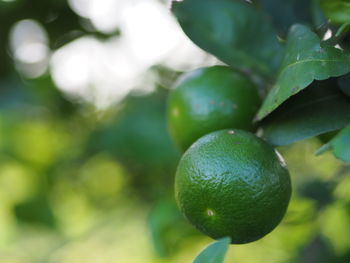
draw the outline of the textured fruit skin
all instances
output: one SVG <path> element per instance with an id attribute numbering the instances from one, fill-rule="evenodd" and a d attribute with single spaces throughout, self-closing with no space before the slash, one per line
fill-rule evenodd
<path id="1" fill-rule="evenodd" d="M 252 121 L 261 103 L 261 101 L 256 87 L 245 75 L 225 66 L 212 66 L 214 67 L 201 68 L 184 75 L 177 84 L 175 89 L 171 93 L 169 97 L 168 110 L 168 125 L 171 133 L 176 143 L 181 149 L 185 150 L 196 140 L 202 136 L 213 131 L 229 128 L 237 128 L 251 131 L 254 127 Z"/>
<path id="2" fill-rule="evenodd" d="M 291 185 L 289 173 L 281 156 L 267 143 L 250 132 L 238 130 L 221 130 L 209 134 L 199 139 L 184 153 L 177 170 L 175 181 L 175 191 L 177 203 L 185 217 L 200 231 L 215 239 L 230 236 L 233 244 L 241 244 L 258 240 L 273 230 L 281 221 L 287 209 L 291 193 Z"/>

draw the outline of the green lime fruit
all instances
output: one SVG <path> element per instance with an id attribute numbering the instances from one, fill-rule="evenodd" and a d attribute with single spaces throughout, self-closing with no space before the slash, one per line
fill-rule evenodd
<path id="1" fill-rule="evenodd" d="M 273 147 L 250 132 L 239 130 L 221 130 L 209 134 L 196 141 L 184 154 L 177 169 L 175 183 L 175 190 L 177 203 L 185 217 L 199 230 L 205 234 L 215 239 L 230 236 L 233 244 L 241 244 L 258 240 L 273 230 L 281 221 L 287 209 L 291 194 L 291 185 L 289 173 L 282 157 Z"/>
<path id="2" fill-rule="evenodd" d="M 225 66 L 214 66 L 212 67 L 198 69 L 184 75 L 179 81 L 169 97 L 168 110 L 168 125 L 172 136 L 176 144 L 180 146 L 183 150 L 187 149 L 192 143 L 202 136 L 214 131 L 229 128 L 235 128 L 247 130 L 254 130 L 253 119 L 261 103 L 257 88 L 245 75 Z"/>

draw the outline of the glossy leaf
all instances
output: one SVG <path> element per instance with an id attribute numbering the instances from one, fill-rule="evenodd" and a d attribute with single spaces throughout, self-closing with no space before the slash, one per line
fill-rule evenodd
<path id="1" fill-rule="evenodd" d="M 313 24 L 316 30 L 317 28 L 318 32 L 324 31 L 322 32 L 325 33 L 326 33 L 328 29 L 328 22 L 326 17 L 320 5 L 320 1 L 322 0 L 311 0 L 311 9 Z M 322 29 L 321 31 L 319 30 Z M 299 0 L 301 1 L 303 0 Z"/>
<path id="2" fill-rule="evenodd" d="M 230 241 L 232 240 L 228 237 L 221 239 L 216 242 L 211 244 L 200 253 L 193 262 L 194 263 L 223 263 L 224 261 L 225 256 L 229 247 Z"/>
<path id="3" fill-rule="evenodd" d="M 320 148 L 316 154 L 316 155 L 320 155 L 321 154 L 329 149 L 332 149 L 333 153 L 337 159 L 341 160 L 344 162 L 350 163 L 350 124 L 346 127 L 335 136 L 331 141 Z"/>
<path id="4" fill-rule="evenodd" d="M 183 30 L 192 41 L 201 48 L 217 57 L 224 62 L 233 67 L 245 70 L 252 70 L 268 78 L 272 79 L 280 64 L 283 52 L 283 48 L 277 38 L 277 34 L 268 19 L 255 6 L 244 1 L 220 0 L 185 0 L 187 1 L 173 3 L 173 11 L 178 19 Z"/>
<path id="5" fill-rule="evenodd" d="M 341 129 L 350 123 L 350 99 L 346 96 L 337 88 L 335 80 L 331 79 L 326 81 L 316 82 L 309 87 L 298 94 L 292 97 L 284 103 L 275 111 L 262 122 L 263 135 L 267 141 L 274 145 L 286 145 L 301 140 L 328 132 Z"/>
<path id="6" fill-rule="evenodd" d="M 310 24 L 311 25 L 313 21 L 312 12 L 312 4 L 313 0 L 286 0 L 282 1 L 270 0 L 259 0 L 255 2 L 257 2 L 261 7 L 271 18 L 274 25 L 279 31 L 282 35 L 286 34 L 291 26 L 296 23 Z"/>
<path id="7" fill-rule="evenodd" d="M 288 38 L 285 57 L 276 83 L 270 91 L 258 113 L 257 119 L 261 119 L 265 117 L 278 107 L 291 96 L 299 92 L 307 87 L 315 80 L 324 80 L 333 77 L 344 75 L 350 71 L 350 57 L 341 50 L 334 47 L 321 41 L 318 36 L 307 27 L 302 25 L 297 24 L 292 27 L 289 33 Z"/>
<path id="8" fill-rule="evenodd" d="M 336 24 L 340 25 L 345 23 L 350 22 L 350 1 L 348 0 L 321 0 L 321 6 L 324 11 L 326 15 L 330 20 L 330 22 Z"/>
<path id="9" fill-rule="evenodd" d="M 346 95 L 350 97 L 350 73 L 348 74 L 347 74 L 338 78 L 338 84 L 340 88 Z"/>

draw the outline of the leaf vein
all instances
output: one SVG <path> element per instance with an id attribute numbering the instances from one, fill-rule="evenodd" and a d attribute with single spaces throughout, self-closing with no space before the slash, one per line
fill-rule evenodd
<path id="1" fill-rule="evenodd" d="M 285 71 L 292 67 L 297 66 L 298 64 L 314 62 L 321 62 L 319 63 L 325 62 L 332 63 L 337 62 L 335 63 L 344 62 L 350 62 L 349 59 L 345 60 L 341 59 L 343 60 L 337 59 L 337 60 L 317 59 L 305 59 L 307 60 L 297 61 L 295 62 L 286 66 L 281 72 L 280 75 L 283 75 Z"/>

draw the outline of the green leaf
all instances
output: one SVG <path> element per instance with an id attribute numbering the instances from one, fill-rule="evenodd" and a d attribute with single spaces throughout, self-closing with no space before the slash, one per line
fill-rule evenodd
<path id="1" fill-rule="evenodd" d="M 324 153 L 330 149 L 331 149 L 331 145 L 328 143 L 325 144 L 315 152 L 315 155 L 318 156 Z"/>
<path id="2" fill-rule="evenodd" d="M 152 242 L 156 252 L 160 257 L 164 257 L 169 256 L 170 251 L 173 244 L 168 240 L 169 236 L 174 239 L 172 235 L 171 230 L 177 227 L 177 223 L 181 220 L 181 216 L 177 207 L 174 200 L 164 199 L 166 200 L 160 199 L 155 205 L 151 211 L 148 217 L 148 227 L 150 231 L 151 237 Z"/>
<path id="3" fill-rule="evenodd" d="M 270 91 L 258 113 L 257 118 L 261 120 L 278 107 L 291 96 L 299 92 L 311 84 L 315 80 L 324 80 L 333 77 L 344 75 L 350 71 L 350 57 L 341 50 L 334 47 L 321 41 L 318 36 L 307 27 L 302 25 L 297 24 L 292 27 L 289 33 L 288 38 L 285 57 L 278 76 L 277 82 Z"/>
<path id="4" fill-rule="evenodd" d="M 349 31 L 350 31 L 350 20 L 349 22 L 345 23 L 344 24 L 340 26 L 335 35 L 335 37 L 339 37 L 341 36 Z"/>
<path id="5" fill-rule="evenodd" d="M 348 0 L 321 0 L 321 6 L 324 11 L 324 12 L 329 19 L 330 19 L 331 23 L 340 25 L 345 23 L 350 22 L 350 1 Z"/>
<path id="6" fill-rule="evenodd" d="M 328 149 L 332 149 L 333 153 L 337 159 L 341 160 L 344 162 L 350 163 L 350 124 L 347 126 L 334 137 L 329 143 L 322 146 L 316 153 L 316 155 L 319 155 L 323 153 Z"/>
<path id="7" fill-rule="evenodd" d="M 331 142 L 331 146 L 333 150 L 334 155 L 339 159 L 345 162 L 350 162 L 350 125 L 349 125 L 341 131 Z"/>
<path id="8" fill-rule="evenodd" d="M 222 0 L 185 0 L 184 2 L 173 2 L 173 11 L 179 21 L 182 28 L 189 38 L 197 45 L 204 50 L 216 56 L 221 60 L 231 66 L 243 70 L 252 70 L 269 79 L 273 79 L 274 73 L 278 68 L 280 64 L 284 49 L 277 39 L 277 35 L 268 19 L 255 6 L 244 1 Z"/>
<path id="9" fill-rule="evenodd" d="M 350 99 L 341 92 L 336 86 L 336 82 L 333 78 L 329 80 L 320 82 L 315 82 L 310 86 L 298 94 L 292 97 L 284 103 L 275 111 L 262 121 L 261 127 L 263 131 L 264 138 L 273 145 L 286 145 L 301 140 L 328 132 L 340 129 L 346 126 L 350 121 Z"/>
<path id="10" fill-rule="evenodd" d="M 326 32 L 328 28 L 328 22 L 322 9 L 320 5 L 320 1 L 322 0 L 311 0 L 311 9 L 313 24 L 320 33 L 319 29 L 323 28 L 323 33 L 327 33 Z"/>
<path id="11" fill-rule="evenodd" d="M 184 242 L 190 237 L 192 237 L 198 234 L 194 228 L 189 224 L 180 212 L 173 197 L 171 198 L 163 196 L 155 203 L 148 216 L 147 225 L 149 230 L 152 243 L 154 249 L 156 253 L 159 257 L 167 257 L 171 256 L 179 250 Z"/>
<path id="12" fill-rule="evenodd" d="M 216 242 L 211 244 L 202 251 L 196 258 L 193 262 L 194 263 L 223 263 L 226 254 L 231 240 L 229 237 L 226 237 L 221 239 Z"/>
<path id="13" fill-rule="evenodd" d="M 296 23 L 310 24 L 311 25 L 313 21 L 312 15 L 312 11 L 311 7 L 312 7 L 313 0 L 286 0 L 282 1 L 270 0 L 259 0 L 255 2 L 257 2 L 265 12 L 267 12 L 271 19 L 274 25 L 279 31 L 282 35 L 286 34 L 291 26 Z"/>
<path id="14" fill-rule="evenodd" d="M 14 208 L 14 213 L 18 220 L 29 223 L 33 223 L 40 224 L 47 226 L 51 228 L 55 228 L 57 222 L 51 206 L 50 205 L 48 198 L 44 193 L 39 193 L 39 194 L 18 204 Z"/>
<path id="15" fill-rule="evenodd" d="M 347 74 L 338 78 L 338 83 L 339 87 L 346 95 L 350 97 L 350 73 L 348 74 Z"/>

